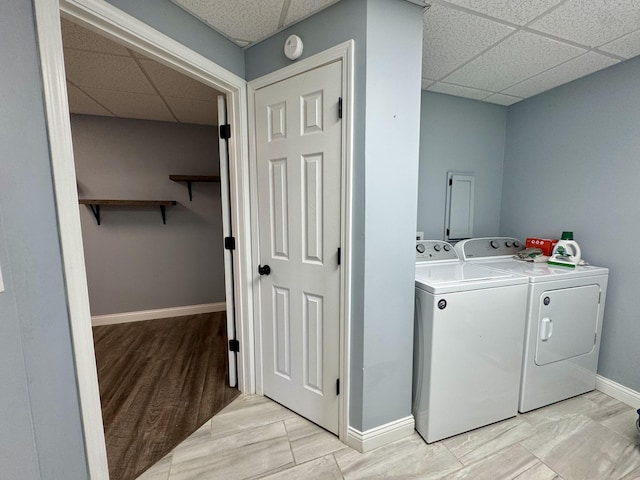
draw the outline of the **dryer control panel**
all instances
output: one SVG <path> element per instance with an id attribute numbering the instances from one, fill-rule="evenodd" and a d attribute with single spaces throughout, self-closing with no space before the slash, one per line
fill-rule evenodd
<path id="1" fill-rule="evenodd" d="M 460 258 L 464 260 L 480 258 L 485 258 L 507 256 L 513 256 L 525 248 L 525 243 L 513 237 L 488 237 L 484 238 L 474 238 L 461 241 L 456 244 L 455 248 Z"/>
<path id="2" fill-rule="evenodd" d="M 416 242 L 416 262 L 451 260 L 458 260 L 459 258 L 453 246 L 448 242 L 437 240 L 420 240 Z"/>

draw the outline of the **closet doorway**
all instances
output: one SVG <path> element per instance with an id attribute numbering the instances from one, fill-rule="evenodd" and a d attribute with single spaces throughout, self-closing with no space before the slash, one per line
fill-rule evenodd
<path id="1" fill-rule="evenodd" d="M 225 99 L 220 92 L 63 17 L 61 24 L 71 128 L 95 352 L 110 479 L 133 480 L 239 395 L 234 352 L 229 353 L 229 339 L 235 339 L 232 304 L 233 298 L 232 278 L 225 279 L 224 237 L 229 235 L 228 169 L 225 140 L 219 140 L 219 125 L 225 123 L 223 107 L 219 112 L 218 102 Z"/>

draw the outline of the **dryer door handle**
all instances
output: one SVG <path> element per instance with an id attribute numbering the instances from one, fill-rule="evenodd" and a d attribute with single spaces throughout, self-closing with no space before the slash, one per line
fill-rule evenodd
<path id="1" fill-rule="evenodd" d="M 551 338 L 553 331 L 553 323 L 551 319 L 546 317 L 541 320 L 540 339 L 543 341 L 547 341 Z"/>

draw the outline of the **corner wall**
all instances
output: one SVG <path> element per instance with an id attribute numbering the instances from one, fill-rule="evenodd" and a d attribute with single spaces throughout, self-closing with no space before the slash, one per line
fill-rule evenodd
<path id="1" fill-rule="evenodd" d="M 563 230 L 572 230 L 586 260 L 593 264 L 610 267 L 610 276 L 605 311 L 598 373 L 636 391 L 640 390 L 638 367 L 640 363 L 640 337 L 638 281 L 640 258 L 634 251 L 634 244 L 640 236 L 640 219 L 638 214 L 640 169 L 640 90 L 637 85 L 640 74 L 640 58 L 635 58 L 523 101 L 508 108 L 507 134 L 500 233 L 517 237 L 538 236 L 558 238 Z"/>

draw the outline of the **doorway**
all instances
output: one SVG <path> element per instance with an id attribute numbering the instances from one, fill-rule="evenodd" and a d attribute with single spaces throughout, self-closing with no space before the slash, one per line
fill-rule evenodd
<path id="1" fill-rule="evenodd" d="M 253 379 L 252 305 L 248 300 L 251 296 L 249 253 L 249 218 L 247 150 L 244 141 L 247 137 L 245 81 L 105 2 L 94 0 L 62 0 L 59 4 L 45 0 L 35 0 L 34 5 L 40 49 L 49 137 L 68 303 L 90 478 L 108 479 L 108 472 L 97 380 L 81 234 L 66 90 L 60 28 L 60 14 L 123 44 L 134 51 L 147 54 L 151 58 L 209 86 L 223 93 L 227 100 L 231 140 L 229 144 L 229 183 L 231 223 L 235 236 L 236 254 L 233 259 L 235 297 L 233 302 L 238 325 L 237 338 L 241 348 L 238 357 L 238 386 L 241 391 L 251 393 L 255 390 Z"/>

